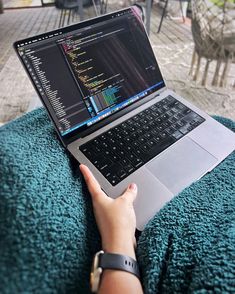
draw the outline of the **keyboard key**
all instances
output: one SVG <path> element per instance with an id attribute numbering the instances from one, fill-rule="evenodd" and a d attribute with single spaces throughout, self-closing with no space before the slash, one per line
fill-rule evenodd
<path id="1" fill-rule="evenodd" d="M 112 154 L 110 150 L 105 150 L 103 153 L 104 155 L 108 157 L 112 155 L 110 154 Z"/>
<path id="2" fill-rule="evenodd" d="M 126 129 L 128 127 L 127 123 L 123 123 L 119 126 L 123 129 Z"/>
<path id="3" fill-rule="evenodd" d="M 164 126 L 162 125 L 158 125 L 160 126 L 157 126 L 158 131 L 162 132 L 160 131 L 164 130 Z"/>
<path id="4" fill-rule="evenodd" d="M 138 158 L 139 157 L 140 158 L 142 153 L 143 153 L 142 149 L 138 148 L 139 149 L 135 149 L 134 151 Z"/>
<path id="5" fill-rule="evenodd" d="M 153 138 L 153 140 L 157 143 L 159 143 L 161 141 L 161 137 L 159 135 Z"/>
<path id="6" fill-rule="evenodd" d="M 118 141 L 117 145 L 121 148 L 123 148 L 125 145 L 126 144 L 122 141 Z"/>
<path id="7" fill-rule="evenodd" d="M 140 147 L 142 148 L 144 152 L 146 152 L 150 149 L 152 148 L 148 145 L 148 143 L 145 144 Z"/>
<path id="8" fill-rule="evenodd" d="M 99 156 L 97 157 L 93 160 L 93 164 L 100 170 L 102 170 L 107 167 L 111 165 L 112 163 L 113 162 L 109 159 L 105 159 L 103 156 Z"/>
<path id="9" fill-rule="evenodd" d="M 139 115 L 135 115 L 133 118 L 134 121 L 137 122 L 138 122 L 140 118 Z"/>
<path id="10" fill-rule="evenodd" d="M 167 133 L 166 132 L 162 132 L 159 134 L 162 139 L 165 139 L 167 137 Z"/>
<path id="11" fill-rule="evenodd" d="M 84 154 L 86 156 L 89 158 L 90 158 L 94 156 L 94 151 L 91 146 L 92 145 L 85 144 L 79 147 L 79 148 Z"/>
<path id="12" fill-rule="evenodd" d="M 138 140 L 138 142 L 141 144 L 145 143 L 146 139 L 143 135 L 142 138 L 141 136 Z"/>
<path id="13" fill-rule="evenodd" d="M 125 165 L 126 166 L 131 163 L 130 162 L 128 159 L 124 158 L 119 161 L 119 162 L 125 169 Z"/>
<path id="14" fill-rule="evenodd" d="M 179 129 L 180 132 L 185 135 L 186 134 L 189 132 L 188 127 L 187 125 Z"/>
<path id="15" fill-rule="evenodd" d="M 141 160 L 142 159 L 138 157 L 133 154 L 130 154 L 129 157 L 129 159 L 132 165 L 137 168 L 138 167 L 139 167 L 145 163 Z"/>
<path id="16" fill-rule="evenodd" d="M 102 148 L 108 148 L 110 146 L 106 143 L 108 142 L 106 142 L 105 141 L 101 143 Z M 97 146 L 96 149 L 97 151 L 97 147 L 99 149 Z"/>
<path id="17" fill-rule="evenodd" d="M 162 121 L 166 121 L 164 120 L 168 119 L 169 116 L 167 114 L 163 114 L 161 117 Z"/>
<path id="18" fill-rule="evenodd" d="M 113 153 L 117 152 L 118 148 L 116 145 L 113 145 L 110 149 L 112 152 Z"/>
<path id="19" fill-rule="evenodd" d="M 99 146 L 95 146 L 93 149 L 95 153 L 101 153 L 103 150 L 103 148 Z M 92 150 L 92 152 L 93 152 L 93 151 Z"/>
<path id="20" fill-rule="evenodd" d="M 161 115 L 157 112 L 152 113 L 152 116 L 156 117 L 155 118 L 160 116 Z"/>
<path id="21" fill-rule="evenodd" d="M 117 172 L 117 175 L 121 181 L 123 179 L 127 176 L 127 174 L 126 170 L 122 168 L 123 169 L 119 169 Z"/>
<path id="22" fill-rule="evenodd" d="M 144 135 L 144 137 L 146 140 L 150 140 L 148 139 L 152 138 L 152 134 L 150 133 L 148 133 Z"/>
<path id="23" fill-rule="evenodd" d="M 156 144 L 156 141 L 152 140 L 150 140 L 150 142 L 149 140 L 147 144 L 149 145 L 150 149 Z"/>
<path id="24" fill-rule="evenodd" d="M 146 131 L 150 130 L 150 126 L 149 125 L 145 125 L 144 124 L 143 129 Z"/>
<path id="25" fill-rule="evenodd" d="M 96 138 L 92 141 L 93 145 L 98 146 L 100 145 L 101 141 L 98 139 Z"/>
<path id="26" fill-rule="evenodd" d="M 174 133 L 175 132 L 175 128 L 174 127 L 170 127 L 164 130 L 170 135 Z"/>
<path id="27" fill-rule="evenodd" d="M 128 172 L 126 173 L 131 174 L 135 169 L 130 163 L 126 165 L 125 164 L 124 169 Z"/>
<path id="28" fill-rule="evenodd" d="M 107 180 L 114 186 L 120 182 L 120 178 L 118 178 L 118 176 L 114 174 L 110 174 L 109 176 L 106 176 Z"/>
<path id="29" fill-rule="evenodd" d="M 139 141 L 134 141 L 133 143 L 132 141 L 133 148 L 138 148 L 141 144 L 140 145 Z"/>
<path id="30" fill-rule="evenodd" d="M 171 135 L 176 139 L 178 139 L 182 137 L 183 135 L 180 131 L 176 131 Z"/>
<path id="31" fill-rule="evenodd" d="M 163 123 L 164 128 L 167 128 L 171 126 L 170 122 L 168 120 Z"/>
<path id="32" fill-rule="evenodd" d="M 111 157 L 113 162 L 118 162 L 120 160 L 120 156 L 116 155 L 112 155 L 112 157 Z"/>
<path id="33" fill-rule="evenodd" d="M 99 136 L 100 140 L 102 141 L 106 141 L 107 140 L 107 136 L 104 134 L 103 134 Z"/>
<path id="34" fill-rule="evenodd" d="M 170 118 L 169 117 L 169 122 L 173 124 L 178 120 L 173 116 Z"/>
<path id="35" fill-rule="evenodd" d="M 100 167 L 96 167 L 101 171 L 104 170 L 104 169 L 109 167 L 112 163 L 112 161 L 108 159 L 103 160 L 103 162 L 101 165 L 100 163 Z"/>
<path id="36" fill-rule="evenodd" d="M 139 136 L 137 132 L 136 132 L 132 134 L 131 133 L 131 138 L 132 140 L 136 140 Z"/>
<path id="37" fill-rule="evenodd" d="M 164 99 L 166 100 L 168 104 L 172 103 L 176 101 L 176 99 L 169 95 L 169 96 Z"/>

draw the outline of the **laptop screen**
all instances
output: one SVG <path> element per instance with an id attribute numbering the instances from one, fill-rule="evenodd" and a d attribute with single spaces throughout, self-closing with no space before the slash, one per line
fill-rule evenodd
<path id="1" fill-rule="evenodd" d="M 105 118 L 156 91 L 165 85 L 147 36 L 142 22 L 135 8 L 130 8 L 121 11 L 103 16 L 98 18 L 22 41 L 17 42 L 15 46 L 42 99 L 62 136 L 66 135 L 76 130 L 84 130 Z"/>

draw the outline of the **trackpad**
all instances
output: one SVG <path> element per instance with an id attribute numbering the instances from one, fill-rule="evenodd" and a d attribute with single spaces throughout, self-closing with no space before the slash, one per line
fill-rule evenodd
<path id="1" fill-rule="evenodd" d="M 185 137 L 158 157 L 145 166 L 146 168 L 164 184 L 169 190 L 175 194 L 181 191 L 199 178 L 217 162 L 217 159 L 189 138 Z"/>

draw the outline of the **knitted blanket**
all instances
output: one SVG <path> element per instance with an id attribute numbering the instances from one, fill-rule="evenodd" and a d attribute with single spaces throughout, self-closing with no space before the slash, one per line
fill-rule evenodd
<path id="1" fill-rule="evenodd" d="M 100 249 L 100 240 L 93 214 L 90 197 L 78 169 L 78 164 L 64 149 L 58 140 L 52 125 L 43 109 L 38 109 L 0 128 L 0 177 L 1 183 L 0 196 L 0 277 L 1 293 L 89 293 L 89 273 L 93 255 Z M 158 213 L 147 226 L 139 238 L 137 253 L 140 265 L 145 293 L 203 292 L 235 292 L 235 219 L 234 215 L 235 207 L 234 195 L 235 187 L 234 153 L 209 174 L 179 194 Z M 222 118 L 217 119 L 235 131 L 235 123 Z"/>

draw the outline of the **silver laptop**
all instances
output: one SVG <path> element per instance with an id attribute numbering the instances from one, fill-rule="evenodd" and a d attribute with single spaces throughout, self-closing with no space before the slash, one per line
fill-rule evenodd
<path id="1" fill-rule="evenodd" d="M 61 142 L 78 161 L 87 165 L 95 175 L 104 191 L 112 198 L 119 196 L 132 181 L 138 184 L 138 196 L 134 204 L 137 218 L 137 228 L 142 231 L 147 222 L 170 200 L 178 193 L 211 170 L 235 149 L 235 134 L 217 122 L 208 115 L 166 87 L 140 16 L 135 8 L 131 7 L 74 25 L 16 42 L 14 46 L 33 84 L 54 124 Z"/>

